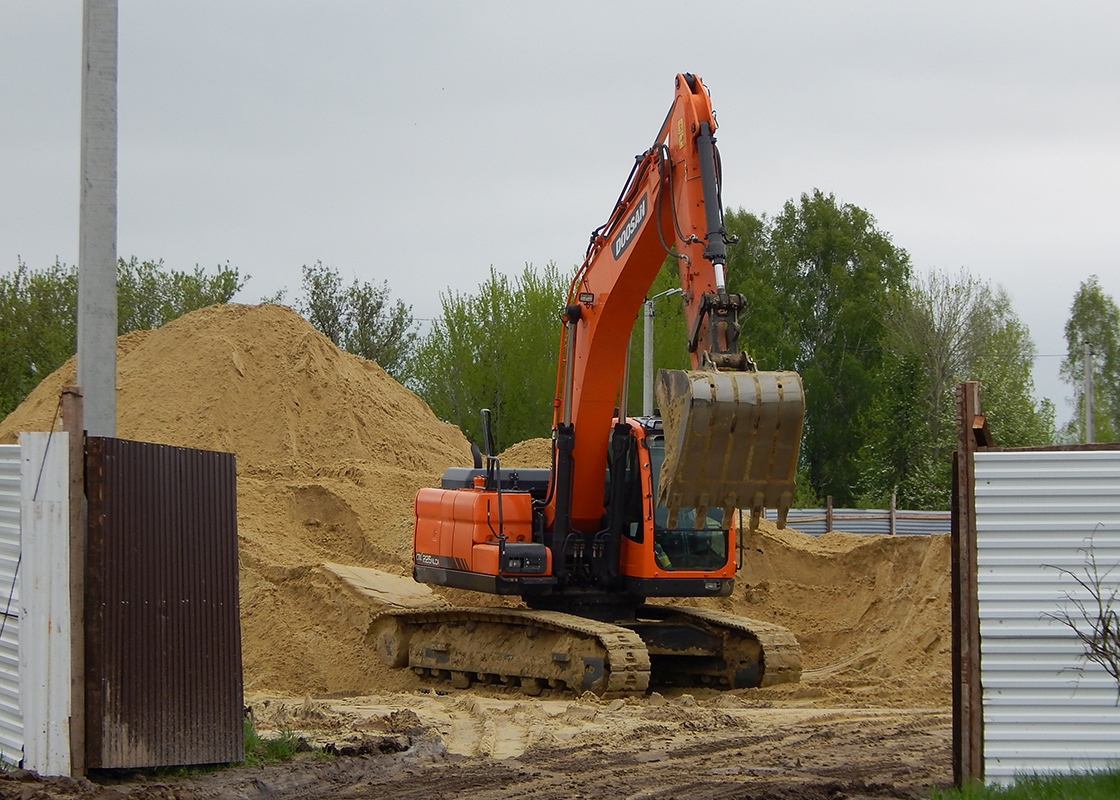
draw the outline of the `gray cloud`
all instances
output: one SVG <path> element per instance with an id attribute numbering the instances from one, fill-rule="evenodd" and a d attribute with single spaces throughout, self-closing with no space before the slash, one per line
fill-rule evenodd
<path id="1" fill-rule="evenodd" d="M 774 214 L 785 200 L 816 187 L 870 210 L 919 268 L 960 269 L 1006 287 L 1043 354 L 1061 353 L 1063 323 L 1078 283 L 1094 272 L 1114 297 L 1120 297 L 1120 45 L 1120 7 L 1113 3 L 820 3 L 674 2 L 458 3 L 122 2 L 120 6 L 120 251 L 185 267 L 229 262 L 252 275 L 245 301 L 298 285 L 300 265 L 320 260 L 362 280 L 383 280 L 423 318 L 437 314 L 439 290 L 471 290 L 492 266 L 511 273 L 527 262 L 573 266 L 581 257 L 590 230 L 604 220 L 635 155 L 649 145 L 670 103 L 674 73 L 694 70 L 709 84 L 718 114 L 727 204 Z M 0 0 L 0 148 L 0 257 L 12 268 L 18 254 L 33 266 L 76 260 L 81 8 L 78 2 L 45 4 Z M 1038 389 L 1065 406 L 1055 358 L 1039 360 Z"/>

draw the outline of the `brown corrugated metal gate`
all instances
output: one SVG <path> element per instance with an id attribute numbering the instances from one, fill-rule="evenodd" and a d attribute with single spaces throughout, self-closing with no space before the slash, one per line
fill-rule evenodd
<path id="1" fill-rule="evenodd" d="M 86 468 L 89 530 L 86 599 L 86 757 L 90 769 L 235 762 L 243 759 L 243 704 L 239 616 L 235 462 L 234 455 L 103 437 L 88 437 Z"/>

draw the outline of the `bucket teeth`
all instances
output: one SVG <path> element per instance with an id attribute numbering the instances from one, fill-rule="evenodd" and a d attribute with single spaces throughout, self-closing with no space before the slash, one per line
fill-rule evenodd
<path id="1" fill-rule="evenodd" d="M 658 501 L 668 507 L 671 526 L 680 509 L 701 506 L 725 509 L 750 508 L 752 529 L 757 526 L 765 508 L 776 508 L 781 528 L 791 505 L 804 415 L 804 395 L 800 376 L 795 372 L 720 372 L 712 370 L 659 370 L 656 390 L 665 428 L 665 457 L 660 476 Z"/>

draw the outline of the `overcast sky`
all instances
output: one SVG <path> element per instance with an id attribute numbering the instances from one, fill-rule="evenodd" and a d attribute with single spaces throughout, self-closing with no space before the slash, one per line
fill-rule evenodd
<path id="1" fill-rule="evenodd" d="M 388 283 L 420 319 L 438 315 L 440 291 L 472 291 L 493 268 L 510 275 L 551 261 L 568 270 L 581 260 L 590 231 L 605 220 L 636 155 L 651 144 L 672 99 L 674 74 L 694 71 L 707 83 L 717 112 L 726 204 L 772 215 L 789 199 L 816 188 L 869 210 L 920 270 L 961 270 L 1006 288 L 1037 346 L 1036 387 L 1068 417 L 1067 388 L 1056 378 L 1066 317 L 1077 286 L 1093 273 L 1120 300 L 1120 2 L 782 2 L 409 2 L 120 2 L 119 49 L 119 252 L 183 269 L 229 263 L 252 278 L 238 300 L 254 302 L 287 286 L 289 298 L 298 292 L 301 266 L 320 260 L 349 279 Z M 77 261 L 82 3 L 0 0 L 0 271 Z"/>

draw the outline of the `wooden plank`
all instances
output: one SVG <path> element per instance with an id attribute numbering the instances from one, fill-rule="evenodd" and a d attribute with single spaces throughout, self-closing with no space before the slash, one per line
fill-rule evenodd
<path id="1" fill-rule="evenodd" d="M 73 623 L 71 630 L 71 691 L 70 740 L 71 754 L 70 773 L 72 777 L 84 777 L 85 770 L 85 583 L 87 538 L 84 476 L 85 462 L 84 407 L 81 387 L 63 387 L 61 399 L 62 428 L 67 432 L 69 439 L 69 489 L 70 617 Z"/>

